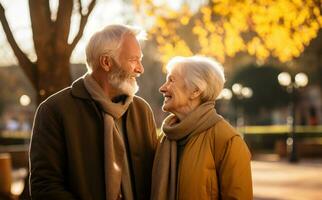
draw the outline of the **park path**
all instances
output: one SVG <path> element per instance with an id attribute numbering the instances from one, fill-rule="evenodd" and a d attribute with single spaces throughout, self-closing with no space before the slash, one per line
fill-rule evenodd
<path id="1" fill-rule="evenodd" d="M 287 161 L 264 161 L 256 160 L 252 162 L 253 188 L 254 196 L 254 200 L 322 200 L 322 160 L 301 160 L 299 163 L 295 164 L 288 163 Z"/>

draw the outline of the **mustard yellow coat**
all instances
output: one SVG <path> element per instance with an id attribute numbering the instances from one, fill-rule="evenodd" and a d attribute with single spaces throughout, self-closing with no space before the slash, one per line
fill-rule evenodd
<path id="1" fill-rule="evenodd" d="M 214 126 L 206 131 L 191 138 L 186 144 L 179 162 L 178 171 L 177 194 L 177 199 L 182 200 L 206 200 L 210 199 L 214 200 L 218 199 L 229 200 L 237 199 L 244 200 L 252 199 L 252 183 L 250 163 L 251 156 L 246 144 L 230 124 L 224 120 L 221 120 Z"/>

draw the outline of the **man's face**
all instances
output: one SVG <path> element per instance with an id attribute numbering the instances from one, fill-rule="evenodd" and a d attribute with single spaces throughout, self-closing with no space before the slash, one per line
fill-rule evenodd
<path id="1" fill-rule="evenodd" d="M 113 64 L 111 70 L 108 74 L 109 81 L 115 88 L 119 89 L 121 93 L 124 93 L 130 95 L 134 95 L 138 90 L 138 86 L 136 80 L 136 78 L 140 76 L 144 71 L 144 69 L 141 62 L 142 58 L 142 54 L 140 45 L 135 36 L 131 35 L 125 35 L 124 37 L 118 53 L 118 61 L 112 58 Z"/>
<path id="2" fill-rule="evenodd" d="M 131 73 L 123 69 L 123 67 L 117 63 L 113 58 L 112 60 L 113 66 L 108 74 L 108 80 L 111 85 L 116 89 L 119 90 L 119 93 L 126 94 L 132 96 L 137 92 L 139 88 L 137 84 L 136 79 L 135 77 L 139 75 L 132 73 Z"/>

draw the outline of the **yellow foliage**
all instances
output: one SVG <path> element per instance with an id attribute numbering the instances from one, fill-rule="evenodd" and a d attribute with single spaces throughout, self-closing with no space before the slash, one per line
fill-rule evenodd
<path id="1" fill-rule="evenodd" d="M 159 48 L 160 53 L 161 51 L 161 58 L 160 56 L 161 62 L 166 63 L 174 56 L 191 56 L 192 54 L 192 53 L 189 48 L 183 40 L 176 42 L 175 44 L 165 43 L 164 45 L 160 45 Z"/>
<path id="2" fill-rule="evenodd" d="M 320 9 L 318 7 L 314 7 L 313 10 L 313 12 L 316 17 L 320 16 Z"/>
<path id="3" fill-rule="evenodd" d="M 148 32 L 157 43 L 162 62 L 166 62 L 172 57 L 178 55 L 186 55 L 200 54 L 212 56 L 223 62 L 227 56 L 234 56 L 239 52 L 247 52 L 261 60 L 267 59 L 270 55 L 279 59 L 280 61 L 285 62 L 299 56 L 312 39 L 317 36 L 317 33 L 322 26 L 321 5 L 321 1 L 306 0 L 209 0 L 208 5 L 201 6 L 198 12 L 192 14 L 187 3 L 180 10 L 174 10 L 163 4 L 156 6 L 153 0 L 133 0 L 136 7 L 143 7 L 150 8 L 146 13 L 151 14 L 155 21 L 154 25 Z"/>
<path id="4" fill-rule="evenodd" d="M 183 16 L 180 21 L 182 25 L 187 25 L 189 23 L 190 17 L 186 16 Z"/>
<path id="5" fill-rule="evenodd" d="M 317 20 L 321 28 L 322 26 L 322 16 L 318 16 L 317 18 L 319 18 Z"/>

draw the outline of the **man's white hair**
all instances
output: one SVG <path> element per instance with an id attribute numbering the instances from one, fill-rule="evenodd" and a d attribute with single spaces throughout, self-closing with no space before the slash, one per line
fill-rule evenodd
<path id="1" fill-rule="evenodd" d="M 224 86 L 225 80 L 224 72 L 223 68 L 221 64 L 215 60 L 211 58 L 202 56 L 193 56 L 191 57 L 175 57 L 170 60 L 166 67 L 167 71 L 169 72 L 175 69 L 184 77 L 185 84 L 189 90 L 195 90 L 197 87 L 201 92 L 201 102 L 210 101 L 215 101 L 221 92 Z"/>
<path id="2" fill-rule="evenodd" d="M 146 32 L 143 30 L 137 27 L 125 25 L 108 25 L 103 29 L 93 34 L 88 43 L 86 47 L 86 59 L 87 69 L 89 73 L 95 70 L 99 65 L 99 60 L 100 56 L 104 55 L 104 54 L 112 57 L 117 58 L 118 50 L 122 43 L 123 37 L 128 34 L 135 36 L 139 40 L 146 40 Z"/>

